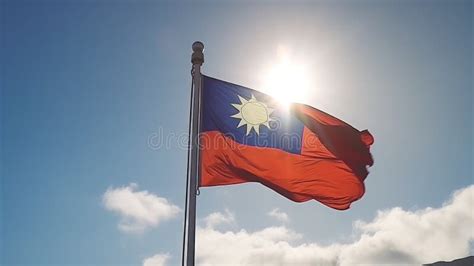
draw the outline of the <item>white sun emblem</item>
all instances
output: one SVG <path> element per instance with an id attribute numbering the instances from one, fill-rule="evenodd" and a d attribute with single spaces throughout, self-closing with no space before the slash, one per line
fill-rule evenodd
<path id="1" fill-rule="evenodd" d="M 237 127 L 238 128 L 246 124 L 246 134 L 248 136 L 252 129 L 259 135 L 259 131 L 260 125 L 267 126 L 265 127 L 270 128 L 269 122 L 274 120 L 269 116 L 275 109 L 270 108 L 263 102 L 257 100 L 253 94 L 250 100 L 245 99 L 238 94 L 241 104 L 233 104 L 231 105 L 239 111 L 239 112 L 230 117 L 241 119 Z"/>

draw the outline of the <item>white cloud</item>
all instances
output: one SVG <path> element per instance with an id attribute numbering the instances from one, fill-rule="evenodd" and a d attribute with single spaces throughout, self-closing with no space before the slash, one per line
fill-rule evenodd
<path id="1" fill-rule="evenodd" d="M 235 221 L 235 217 L 233 213 L 226 209 L 224 213 L 216 212 L 212 213 L 203 219 L 205 223 L 207 228 L 214 228 L 219 225 L 224 224 L 233 224 Z"/>
<path id="2" fill-rule="evenodd" d="M 167 262 L 170 258 L 171 257 L 170 255 L 166 253 L 167 254 L 157 254 L 149 258 L 144 259 L 143 262 L 143 266 L 165 266 Z"/>
<path id="3" fill-rule="evenodd" d="M 121 217 L 118 227 L 122 232 L 139 233 L 149 228 L 158 226 L 160 222 L 170 219 L 176 216 L 180 211 L 179 207 L 171 203 L 166 199 L 152 194 L 145 190 L 143 191 L 136 191 L 138 186 L 133 183 L 128 186 L 115 188 L 110 188 L 103 194 L 103 203 L 106 209 L 118 213 Z"/>
<path id="4" fill-rule="evenodd" d="M 278 220 L 278 221 L 286 223 L 289 222 L 289 217 L 286 213 L 279 210 L 279 208 L 275 208 L 268 213 L 266 214 L 268 215 Z"/>
<path id="5" fill-rule="evenodd" d="M 201 265 L 344 265 L 393 263 L 414 264 L 428 263 L 443 260 L 447 261 L 469 255 L 469 242 L 474 240 L 474 185 L 453 193 L 453 197 L 440 208 L 428 208 L 416 211 L 407 211 L 400 208 L 395 208 L 379 212 L 374 220 L 367 222 L 358 221 L 354 225 L 354 233 L 357 239 L 351 243 L 337 243 L 323 246 L 316 243 L 302 243 L 302 236 L 284 226 L 266 228 L 257 232 L 237 231 L 220 231 L 210 226 L 197 228 L 197 262 Z"/>

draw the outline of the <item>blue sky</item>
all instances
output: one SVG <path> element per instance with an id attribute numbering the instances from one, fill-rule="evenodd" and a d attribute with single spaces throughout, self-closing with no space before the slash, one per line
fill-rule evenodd
<path id="1" fill-rule="evenodd" d="M 120 215 L 107 210 L 102 199 L 107 190 L 137 184 L 136 191 L 145 190 L 184 209 L 186 150 L 175 139 L 187 133 L 190 81 L 190 46 L 196 40 L 202 40 L 206 46 L 203 73 L 259 90 L 261 73 L 273 63 L 280 46 L 290 50 L 295 58 L 310 65 L 313 88 L 303 101 L 336 116 L 361 129 L 368 128 L 376 139 L 371 149 L 376 163 L 366 181 L 366 195 L 345 212 L 332 210 L 316 202 L 294 203 L 257 184 L 202 189 L 198 201 L 198 216 L 201 220 L 212 212 L 233 213 L 236 221 L 228 230 L 246 229 L 249 233 L 273 225 L 276 221 L 266 213 L 276 208 L 287 214 L 291 221 L 290 227 L 304 236 L 302 241 L 324 245 L 351 241 L 355 220 L 372 221 L 379 211 L 400 207 L 407 211 L 440 206 L 457 190 L 473 184 L 473 168 L 472 3 L 468 1 L 399 1 L 365 2 L 345 1 L 289 4 L 284 2 L 255 4 L 235 1 L 191 3 L 139 1 L 12 1 L 1 1 L 1 254 L 1 262 L 6 265 L 140 265 L 144 259 L 158 253 L 169 253 L 168 265 L 178 264 L 181 252 L 182 212 L 139 234 L 129 234 L 118 229 Z M 157 134 L 171 138 L 169 146 L 153 147 L 148 141 Z"/>

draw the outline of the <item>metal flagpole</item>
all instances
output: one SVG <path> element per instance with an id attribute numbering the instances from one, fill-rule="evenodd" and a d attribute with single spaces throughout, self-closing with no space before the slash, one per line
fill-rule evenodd
<path id="1" fill-rule="evenodd" d="M 188 164 L 185 220 L 185 230 L 183 250 L 183 258 L 182 262 L 183 266 L 194 266 L 195 262 L 195 232 L 196 210 L 196 198 L 198 186 L 199 170 L 199 140 L 201 104 L 201 88 L 202 82 L 200 68 L 204 61 L 204 57 L 203 52 L 204 46 L 202 42 L 197 41 L 193 43 L 192 48 L 193 51 L 191 59 L 192 65 L 192 79 L 193 81 L 191 113 L 191 133 L 189 139 L 190 147 L 188 147 Z"/>

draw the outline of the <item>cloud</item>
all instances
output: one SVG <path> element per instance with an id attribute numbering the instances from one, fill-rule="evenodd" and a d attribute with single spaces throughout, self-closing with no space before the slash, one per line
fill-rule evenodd
<path id="1" fill-rule="evenodd" d="M 197 261 L 199 265 L 345 265 L 395 263 L 412 264 L 428 263 L 443 260 L 447 261 L 469 255 L 469 242 L 474 240 L 474 214 L 472 210 L 474 205 L 474 186 L 472 185 L 454 193 L 451 199 L 438 208 L 428 208 L 416 211 L 409 211 L 399 208 L 395 208 L 379 212 L 373 220 L 369 222 L 357 221 L 354 225 L 355 240 L 350 243 L 337 243 L 330 245 L 321 245 L 317 243 L 305 242 L 301 235 L 284 226 L 270 227 L 254 232 L 249 232 L 243 229 L 236 231 L 221 231 L 209 226 L 197 228 Z M 220 214 L 224 217 L 230 217 L 226 214 Z"/>
<path id="2" fill-rule="evenodd" d="M 472 185 L 464 189 L 455 192 L 450 200 L 438 208 L 429 208 L 412 212 L 397 208 L 379 212 L 376 218 L 371 223 L 365 223 L 360 221 L 356 223 L 356 229 L 361 232 L 361 239 L 343 251 L 342 257 L 344 262 L 353 263 L 368 261 L 396 261 L 400 258 L 409 263 L 425 263 L 440 260 L 449 260 L 458 258 L 469 254 L 469 242 L 474 240 L 474 232 L 473 228 L 474 220 L 474 186 Z"/>
<path id="3" fill-rule="evenodd" d="M 216 212 L 212 213 L 203 219 L 206 225 L 206 228 L 214 228 L 219 225 L 224 224 L 233 224 L 235 221 L 235 217 L 233 213 L 226 209 L 224 213 Z"/>
<path id="4" fill-rule="evenodd" d="M 166 254 L 157 254 L 151 257 L 147 258 L 143 260 L 143 266 L 165 266 L 167 262 L 170 258 L 171 257 L 169 254 L 165 253 Z"/>
<path id="5" fill-rule="evenodd" d="M 276 219 L 281 222 L 287 223 L 288 221 L 289 223 L 289 217 L 286 213 L 279 210 L 279 208 L 274 208 L 274 209 L 270 211 L 267 215 Z"/>
<path id="6" fill-rule="evenodd" d="M 117 213 L 122 217 L 118 225 L 120 231 L 132 233 L 139 233 L 149 228 L 156 227 L 163 221 L 168 220 L 176 216 L 180 211 L 179 207 L 171 203 L 166 199 L 150 193 L 146 190 L 142 191 L 136 191 L 138 186 L 133 183 L 128 186 L 115 188 L 110 188 L 103 194 L 103 203 L 106 209 Z"/>

